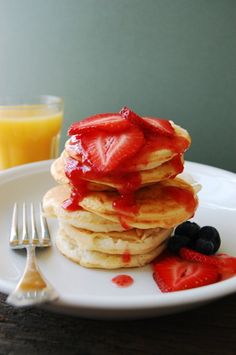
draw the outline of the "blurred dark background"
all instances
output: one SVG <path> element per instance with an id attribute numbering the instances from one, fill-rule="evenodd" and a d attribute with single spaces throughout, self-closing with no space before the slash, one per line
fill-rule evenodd
<path id="1" fill-rule="evenodd" d="M 12 94 L 52 94 L 65 97 L 65 117 L 61 147 L 64 143 L 68 126 L 74 121 L 98 112 L 117 111 L 124 105 L 128 105 L 140 114 L 157 116 L 171 119 L 189 130 L 192 137 L 192 145 L 185 159 L 219 167 L 236 172 L 236 6 L 236 0 L 57 0 L 38 1 L 34 0 L 0 0 L 0 66 L 1 70 L 0 97 Z"/>

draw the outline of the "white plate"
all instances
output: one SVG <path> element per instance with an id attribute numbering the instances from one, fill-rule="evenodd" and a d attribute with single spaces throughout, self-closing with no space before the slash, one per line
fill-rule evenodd
<path id="1" fill-rule="evenodd" d="M 68 260 L 59 253 L 55 246 L 38 253 L 39 264 L 43 273 L 59 293 L 60 299 L 56 302 L 43 307 L 45 308 L 65 313 L 94 318 L 136 318 L 162 315 L 184 310 L 200 305 L 236 291 L 236 277 L 212 285 L 189 290 L 162 294 L 154 283 L 150 266 L 137 269 L 132 269 L 109 271 L 87 269 L 79 266 Z M 0 292 L 9 293 L 15 286 L 23 270 L 25 262 L 25 255 L 8 249 L 8 239 L 13 203 L 25 201 L 32 202 L 40 201 L 47 190 L 55 184 L 50 176 L 49 169 L 51 161 L 44 161 L 9 169 L 0 173 Z M 219 229 L 222 239 L 221 252 L 229 253 L 236 256 L 236 175 L 223 170 L 199 164 L 187 162 L 184 170 L 188 172 L 203 186 L 199 194 L 200 204 L 194 220 L 201 225 L 212 225 Z M 118 288 L 110 280 L 119 273 L 131 275 L 134 279 L 134 284 L 127 288 Z M 57 230 L 57 221 L 53 219 L 48 221 L 53 240 Z"/>

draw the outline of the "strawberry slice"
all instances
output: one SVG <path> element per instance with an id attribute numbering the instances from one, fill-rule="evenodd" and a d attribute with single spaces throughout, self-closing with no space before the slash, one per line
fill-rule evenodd
<path id="1" fill-rule="evenodd" d="M 96 171 L 100 173 L 109 173 L 115 170 L 117 166 L 131 157 L 141 148 L 145 141 L 142 131 L 134 126 L 131 126 L 129 130 L 118 134 L 105 132 L 103 131 L 93 132 L 89 134 L 83 135 L 80 138 L 83 149 L 82 153 L 83 159 L 89 161 L 92 168 Z"/>
<path id="2" fill-rule="evenodd" d="M 217 267 L 213 265 L 202 264 L 194 262 L 187 261 L 182 259 L 177 256 L 167 256 L 159 261 L 157 260 L 154 265 L 154 272 L 153 277 L 162 292 L 169 292 L 189 289 L 203 286 L 211 284 L 217 282 L 219 279 L 219 275 Z"/>
<path id="3" fill-rule="evenodd" d="M 169 121 L 164 119 L 149 117 L 142 117 L 138 115 L 127 107 L 126 106 L 121 109 L 120 113 L 122 117 L 127 119 L 128 120 L 132 123 L 140 127 L 148 130 L 156 134 L 161 134 L 167 136 L 173 136 L 175 132 L 174 129 Z"/>
<path id="4" fill-rule="evenodd" d="M 217 254 L 213 256 L 208 256 L 188 248 L 181 248 L 180 251 L 180 255 L 184 260 L 201 263 L 202 264 L 213 265 L 217 267 L 222 280 L 226 279 L 235 275 L 236 275 L 236 258 L 228 255 L 226 254 Z"/>
<path id="5" fill-rule="evenodd" d="M 154 133 L 158 134 L 162 134 L 166 136 L 170 136 L 172 137 L 175 133 L 174 129 L 171 124 L 169 120 L 159 118 L 149 117 L 143 117 L 143 119 L 145 122 L 145 126 L 146 128 L 151 130 Z"/>
<path id="6" fill-rule="evenodd" d="M 208 256 L 204 254 L 198 252 L 194 250 L 189 248 L 184 247 L 180 249 L 179 253 L 181 257 L 185 260 L 189 261 L 196 262 L 204 264 L 208 264 L 217 266 L 218 262 L 216 258 L 215 260 L 215 256 Z"/>
<path id="7" fill-rule="evenodd" d="M 81 121 L 73 123 L 70 127 L 68 131 L 68 135 L 72 135 L 79 134 L 83 132 L 90 132 L 95 130 L 96 129 L 103 130 L 107 132 L 111 132 L 114 133 L 124 131 L 128 129 L 131 125 L 128 121 L 123 118 L 119 113 L 100 113 L 102 114 L 97 114 L 93 116 L 91 116 Z"/>
<path id="8" fill-rule="evenodd" d="M 223 280 L 231 277 L 236 275 L 236 258 L 228 255 L 226 254 L 218 254 L 214 257 L 218 259 L 219 264 L 218 268 L 221 275 L 221 279 Z"/>

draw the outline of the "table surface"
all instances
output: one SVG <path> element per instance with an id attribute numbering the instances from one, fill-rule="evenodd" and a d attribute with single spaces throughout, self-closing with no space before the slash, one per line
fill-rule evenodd
<path id="1" fill-rule="evenodd" d="M 36 308 L 16 309 L 5 303 L 6 295 L 0 294 L 0 354 L 78 354 L 103 354 L 120 355 L 159 354 L 164 355 L 169 354 L 173 355 L 177 354 L 227 355 L 236 355 L 236 298 L 235 294 L 196 309 L 173 315 L 150 319 L 126 321 L 107 321 L 83 319 L 65 315 L 57 314 Z"/>

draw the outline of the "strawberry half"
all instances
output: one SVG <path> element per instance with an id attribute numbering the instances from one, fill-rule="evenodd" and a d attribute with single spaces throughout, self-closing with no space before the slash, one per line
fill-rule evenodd
<path id="1" fill-rule="evenodd" d="M 188 261 L 197 262 L 202 264 L 213 265 L 217 267 L 220 275 L 220 279 L 223 280 L 233 276 L 236 275 L 236 258 L 228 255 L 226 254 L 217 254 L 213 256 L 208 256 L 188 248 L 181 248 L 180 251 L 180 256 L 184 259 Z"/>
<path id="2" fill-rule="evenodd" d="M 167 256 L 159 261 L 157 260 L 154 265 L 154 272 L 153 277 L 162 292 L 169 292 L 190 289 L 207 285 L 217 282 L 219 279 L 219 275 L 217 267 L 213 265 L 202 264 L 188 261 L 182 259 L 176 256 Z"/>
<path id="3" fill-rule="evenodd" d="M 120 132 L 126 130 L 131 126 L 130 122 L 129 122 L 122 117 L 119 113 L 101 113 L 103 114 L 98 114 L 87 118 L 78 122 L 73 123 L 70 127 L 68 131 L 68 135 L 72 135 L 79 134 L 83 132 L 90 132 L 95 130 L 96 129 L 103 130 L 107 132 L 111 132 L 113 133 Z"/>
<path id="4" fill-rule="evenodd" d="M 127 119 L 128 120 L 132 123 L 140 127 L 141 128 L 146 129 L 156 134 L 161 134 L 167 136 L 173 136 L 175 133 L 174 129 L 169 121 L 164 119 L 149 117 L 142 117 L 138 115 L 127 107 L 125 105 L 120 111 L 120 113 L 122 117 Z"/>
<path id="5" fill-rule="evenodd" d="M 100 173 L 110 173 L 115 170 L 117 166 L 131 157 L 141 148 L 145 141 L 142 131 L 132 125 L 129 130 L 124 132 L 118 133 L 110 133 L 102 131 L 94 132 L 84 135 L 83 134 L 80 138 L 84 153 L 84 159 L 89 161 L 92 168 L 96 171 Z"/>

